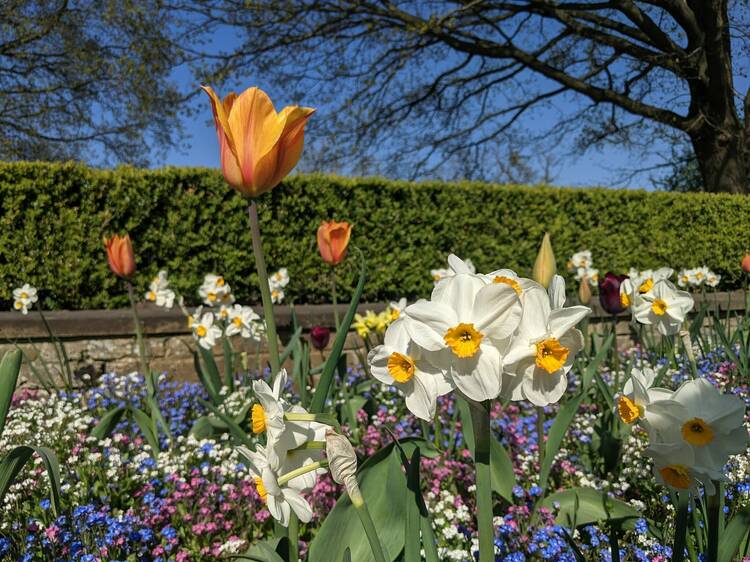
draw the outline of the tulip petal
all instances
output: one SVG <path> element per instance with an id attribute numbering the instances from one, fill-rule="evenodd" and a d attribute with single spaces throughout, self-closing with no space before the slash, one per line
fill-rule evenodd
<path id="1" fill-rule="evenodd" d="M 275 161 L 275 172 L 269 183 L 274 186 L 279 184 L 292 170 L 299 160 L 304 146 L 304 129 L 309 118 L 315 110 L 310 108 L 295 106 L 288 106 L 283 109 L 279 116 L 284 122 L 284 129 L 277 145 L 278 149 Z"/>
<path id="2" fill-rule="evenodd" d="M 274 149 L 283 131 L 283 124 L 280 120 L 269 97 L 256 86 L 243 91 L 234 101 L 228 119 L 245 184 L 260 185 L 256 176 L 255 168 L 260 159 Z"/>

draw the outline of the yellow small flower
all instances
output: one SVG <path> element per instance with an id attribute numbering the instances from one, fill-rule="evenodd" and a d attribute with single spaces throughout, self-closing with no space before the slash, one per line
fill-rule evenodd
<path id="1" fill-rule="evenodd" d="M 370 332 L 370 329 L 367 325 L 365 318 L 360 314 L 355 314 L 354 321 L 351 326 L 358 334 L 362 338 L 366 338 Z"/>

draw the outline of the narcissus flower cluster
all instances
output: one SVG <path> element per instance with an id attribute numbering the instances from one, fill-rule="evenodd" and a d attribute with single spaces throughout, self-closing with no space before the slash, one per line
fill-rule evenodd
<path id="1" fill-rule="evenodd" d="M 717 274 L 705 266 L 695 268 L 689 269 L 684 269 L 679 272 L 677 279 L 678 285 L 685 288 L 696 288 L 705 287 L 716 288 L 719 284 L 722 276 Z"/>
<path id="2" fill-rule="evenodd" d="M 28 314 L 28 310 L 38 301 L 37 289 L 29 284 L 25 282 L 22 286 L 13 290 L 13 310 L 19 311 L 24 315 Z"/>
<path id="3" fill-rule="evenodd" d="M 592 286 L 597 286 L 599 278 L 599 270 L 593 267 L 592 251 L 588 250 L 583 250 L 573 254 L 567 263 L 568 270 L 575 273 L 575 280 L 581 282 L 586 281 Z"/>
<path id="4" fill-rule="evenodd" d="M 288 380 L 286 370 L 282 369 L 276 376 L 272 388 L 263 380 L 253 381 L 253 391 L 258 401 L 251 409 L 252 430 L 255 435 L 265 435 L 265 446 L 257 445 L 254 452 L 246 447 L 239 447 L 239 453 L 247 459 L 259 495 L 273 517 L 284 526 L 288 526 L 293 511 L 301 522 L 309 522 L 313 514 L 311 506 L 302 494 L 311 491 L 317 480 L 317 475 L 326 472 L 320 461 L 324 458 L 324 443 L 328 425 L 303 419 L 311 416 L 300 406 L 289 403 L 282 395 Z M 321 447 L 309 447 L 305 445 L 318 442 Z"/>
<path id="5" fill-rule="evenodd" d="M 152 302 L 157 306 L 171 309 L 174 303 L 175 297 L 175 293 L 169 287 L 169 282 L 166 270 L 160 270 L 158 274 L 152 281 L 149 286 L 149 290 L 146 292 L 145 297 L 147 301 Z"/>
<path id="6" fill-rule="evenodd" d="M 420 300 L 404 309 L 386 331 L 384 343 L 370 351 L 368 358 L 373 376 L 386 384 L 396 386 L 405 396 L 407 407 L 420 419 L 431 420 L 434 416 L 437 397 L 456 389 L 471 400 L 484 401 L 501 395 L 516 400 L 524 399 L 541 406 L 558 401 L 564 392 L 574 356 L 582 347 L 583 337 L 574 326 L 591 311 L 583 306 L 564 308 L 564 281 L 558 276 L 554 277 L 548 290 L 532 280 L 519 277 L 514 271 L 503 269 L 487 274 L 478 274 L 456 255 L 449 256 L 450 273 L 436 284 L 430 300 Z"/>
<path id="7" fill-rule="evenodd" d="M 656 271 L 640 272 L 631 272 L 631 276 L 623 281 L 620 286 L 620 300 L 623 308 L 629 308 L 633 316 L 633 320 L 645 325 L 654 325 L 662 335 L 673 335 L 679 332 L 683 322 L 695 304 L 691 295 L 685 291 L 678 290 L 668 279 L 674 271 L 669 268 L 662 268 Z"/>
<path id="8" fill-rule="evenodd" d="M 701 483 L 709 495 L 715 494 L 714 482 L 724 479 L 724 468 L 731 455 L 745 452 L 748 442 L 748 431 L 745 425 L 745 403 L 736 396 L 722 393 L 705 378 L 686 381 L 674 392 L 653 386 L 656 377 L 654 371 L 649 369 L 640 370 L 634 368 L 622 394 L 618 399 L 617 406 L 619 416 L 626 423 L 640 423 L 648 432 L 650 444 L 646 452 L 654 460 L 654 473 L 657 481 L 674 489 L 696 491 Z"/>

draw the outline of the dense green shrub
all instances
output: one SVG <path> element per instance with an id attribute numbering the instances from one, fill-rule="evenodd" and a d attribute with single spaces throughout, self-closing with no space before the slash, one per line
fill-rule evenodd
<path id="1" fill-rule="evenodd" d="M 604 271 L 670 265 L 676 269 L 706 264 L 724 277 L 723 287 L 737 287 L 742 280 L 739 261 L 748 246 L 750 227 L 750 198 L 727 195 L 654 193 L 604 189 L 567 189 L 539 186 L 504 186 L 473 183 L 448 184 L 438 182 L 412 183 L 374 178 L 346 178 L 312 175 L 296 176 L 259 200 L 263 235 L 270 269 L 287 266 L 292 279 L 286 294 L 297 302 L 318 303 L 329 298 L 328 268 L 321 263 L 316 249 L 315 230 L 322 219 L 348 220 L 354 225 L 353 241 L 367 256 L 370 275 L 364 298 L 370 301 L 427 295 L 432 285 L 429 269 L 443 266 L 448 252 L 471 258 L 481 270 L 506 266 L 528 275 L 544 230 L 550 230 L 560 269 L 572 252 L 588 248 L 594 252 L 595 265 Z M 59 308 L 119 307 L 125 304 L 124 287 L 108 270 L 102 245 L 102 235 L 127 231 L 132 235 L 138 258 L 138 286 L 142 291 L 159 268 L 168 268 L 175 288 L 193 302 L 204 272 L 222 272 L 242 301 L 258 299 L 245 202 L 224 184 L 220 172 L 204 169 L 170 168 L 152 171 L 124 167 L 113 170 L 98 170 L 75 164 L 0 163 L 0 302 L 8 307 L 13 286 L 25 280 L 41 288 L 47 306 Z M 344 297 L 357 275 L 353 258 L 339 270 Z"/>

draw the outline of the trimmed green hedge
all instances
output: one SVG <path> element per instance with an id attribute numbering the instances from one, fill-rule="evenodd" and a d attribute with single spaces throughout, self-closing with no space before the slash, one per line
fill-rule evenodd
<path id="1" fill-rule="evenodd" d="M 369 301 L 428 295 L 432 285 L 429 269 L 443 266 L 449 251 L 472 259 L 481 271 L 506 266 L 528 275 L 545 229 L 550 231 L 561 271 L 568 256 L 579 249 L 592 249 L 596 266 L 602 271 L 670 265 L 676 269 L 706 264 L 724 277 L 722 287 L 737 287 L 742 281 L 739 261 L 750 243 L 750 198 L 730 195 L 653 193 L 604 189 L 567 189 L 539 186 L 504 186 L 473 183 L 448 184 L 439 182 L 412 183 L 374 178 L 345 178 L 311 175 L 293 177 L 260 200 L 261 225 L 270 270 L 287 266 L 292 280 L 286 294 L 297 302 L 316 303 L 329 300 L 328 270 L 318 257 L 314 232 L 323 219 L 349 220 L 354 226 L 352 240 L 367 256 L 370 276 L 363 299 Z M 173 168 L 151 171 L 125 167 L 103 171 L 76 164 L 0 163 L 0 302 L 9 308 L 12 288 L 25 280 L 39 287 L 50 308 L 96 308 L 125 306 L 124 286 L 108 271 L 101 237 L 114 232 L 129 232 L 134 241 L 138 263 L 138 285 L 141 292 L 159 268 L 168 268 L 174 286 L 192 302 L 205 272 L 223 273 L 242 302 L 258 300 L 245 202 L 225 185 L 218 170 Z M 339 270 L 344 299 L 356 278 L 356 265 L 351 258 Z"/>

